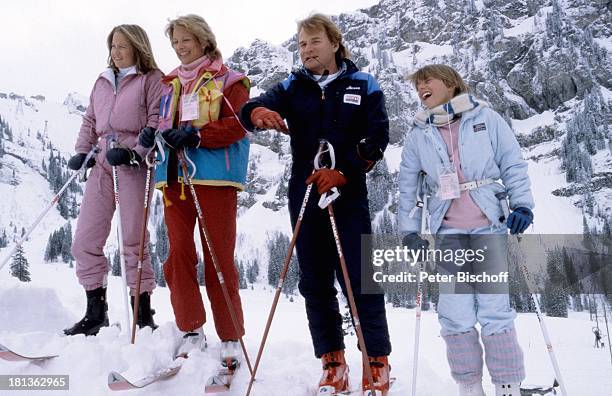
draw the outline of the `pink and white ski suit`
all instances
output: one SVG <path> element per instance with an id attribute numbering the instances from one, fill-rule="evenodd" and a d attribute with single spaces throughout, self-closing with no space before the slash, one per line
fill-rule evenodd
<path id="1" fill-rule="evenodd" d="M 72 253 L 76 260 L 76 273 L 80 284 L 87 290 L 92 290 L 106 285 L 109 264 L 104 254 L 103 249 L 111 229 L 111 222 L 115 209 L 112 168 L 106 160 L 106 153 L 109 148 L 109 139 L 115 136 L 120 146 L 134 149 L 143 159 L 148 150 L 138 144 L 138 134 L 146 125 L 157 129 L 161 91 L 161 79 L 163 75 L 158 69 L 145 74 L 131 73 L 122 78 L 117 89 L 114 72 L 108 68 L 95 82 L 90 98 L 90 102 L 82 123 L 75 147 L 76 153 L 87 153 L 95 143 L 101 150 L 96 157 L 96 165 L 92 168 L 81 205 L 72 248 Z M 136 276 L 144 203 L 144 195 L 146 172 L 146 163 L 139 167 L 117 166 L 118 174 L 119 204 L 121 208 L 121 222 L 123 229 L 123 243 L 126 267 L 127 281 L 133 296 L 136 289 Z M 142 274 L 141 292 L 151 292 L 155 286 L 155 278 L 151 265 L 148 246 L 149 236 L 147 231 L 145 239 L 145 247 Z"/>

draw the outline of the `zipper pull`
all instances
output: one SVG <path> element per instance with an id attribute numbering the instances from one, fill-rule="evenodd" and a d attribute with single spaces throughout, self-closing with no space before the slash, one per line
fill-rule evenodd
<path id="1" fill-rule="evenodd" d="M 325 100 L 325 95 L 324 88 L 322 88 L 321 91 L 322 92 L 321 99 L 324 100 Z"/>

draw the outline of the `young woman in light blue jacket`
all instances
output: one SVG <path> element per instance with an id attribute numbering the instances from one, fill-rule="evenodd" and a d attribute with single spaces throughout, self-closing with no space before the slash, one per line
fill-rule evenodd
<path id="1" fill-rule="evenodd" d="M 438 272 L 449 276 L 450 282 L 440 283 L 440 295 L 437 309 L 442 336 L 447 345 L 447 356 L 452 376 L 459 386 L 459 395 L 484 396 L 482 384 L 483 354 L 480 337 L 484 346 L 486 364 L 498 395 L 518 395 L 520 382 L 525 378 L 523 357 L 514 328 L 515 311 L 510 307 L 507 282 L 478 282 L 487 274 L 499 275 L 498 280 L 507 272 L 507 227 L 512 234 L 523 233 L 533 221 L 533 202 L 527 168 L 514 133 L 502 117 L 481 101 L 468 94 L 467 85 L 455 70 L 445 65 L 429 65 L 418 70 L 408 78 L 414 85 L 425 108 L 416 114 L 413 127 L 406 137 L 402 154 L 399 179 L 400 197 L 398 218 L 400 231 L 404 236 L 404 246 L 416 250 L 428 245 L 419 233 L 421 229 L 420 209 L 416 208 L 418 187 L 429 194 L 429 230 L 435 237 L 435 251 L 453 251 L 452 257 L 445 255 L 436 263 Z M 512 213 L 504 219 L 499 193 L 507 192 Z M 461 282 L 459 275 L 482 275 L 474 282 Z M 482 253 L 471 260 L 459 259 L 468 250 Z M 480 322 L 482 337 L 474 327 Z M 422 171 L 424 175 L 422 186 L 418 185 Z"/>

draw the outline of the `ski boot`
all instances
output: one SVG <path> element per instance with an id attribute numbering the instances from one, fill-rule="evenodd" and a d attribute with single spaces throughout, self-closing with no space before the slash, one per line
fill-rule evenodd
<path id="1" fill-rule="evenodd" d="M 318 395 L 333 395 L 339 392 L 349 391 L 349 369 L 346 363 L 343 350 L 324 353 L 321 358 L 323 370 L 323 373 L 319 383 Z"/>
<path id="2" fill-rule="evenodd" d="M 155 310 L 151 308 L 150 295 L 147 291 L 140 294 L 138 311 L 137 320 L 137 324 L 139 328 L 147 327 L 147 326 L 154 330 L 158 328 L 154 321 L 153 316 L 155 314 Z M 134 309 L 134 305 L 135 297 L 130 295 L 132 310 Z"/>
<path id="3" fill-rule="evenodd" d="M 459 388 L 459 396 L 485 396 L 484 390 L 482 384 L 482 382 L 476 382 L 474 383 L 468 384 L 464 383 L 460 383 L 458 384 Z"/>
<path id="4" fill-rule="evenodd" d="M 507 383 L 505 384 L 496 384 L 495 387 L 495 395 L 498 396 L 519 396 L 521 395 L 520 388 L 520 383 Z"/>
<path id="5" fill-rule="evenodd" d="M 226 368 L 230 371 L 234 371 L 239 367 L 240 363 L 240 356 L 241 354 L 239 342 L 232 340 L 222 341 L 221 346 L 220 355 L 221 365 Z"/>
<path id="6" fill-rule="evenodd" d="M 64 333 L 71 336 L 81 334 L 88 336 L 97 334 L 101 328 L 109 326 L 109 322 L 107 313 L 108 309 L 106 298 L 106 288 L 101 287 L 93 290 L 86 291 L 87 301 L 87 306 L 84 318 L 75 324 L 70 328 L 64 329 Z"/>
<path id="7" fill-rule="evenodd" d="M 178 357 L 187 357 L 190 352 L 197 350 L 204 351 L 207 347 L 206 337 L 203 331 L 203 327 L 201 327 L 190 332 L 185 333 L 182 338 L 181 343 L 177 349 L 175 356 Z"/>
<path id="8" fill-rule="evenodd" d="M 374 382 L 374 393 L 371 391 L 365 368 L 364 368 L 362 376 L 362 384 L 363 396 L 387 396 L 390 386 L 390 367 L 388 363 L 388 356 L 381 356 L 379 357 L 369 357 L 369 362 Z"/>

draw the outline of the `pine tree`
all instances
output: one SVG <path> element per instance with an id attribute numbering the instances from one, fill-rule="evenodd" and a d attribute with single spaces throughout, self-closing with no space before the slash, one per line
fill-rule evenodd
<path id="1" fill-rule="evenodd" d="M 152 268 L 157 285 L 161 287 L 166 287 L 165 279 L 163 272 L 163 268 L 160 264 L 157 256 L 154 252 L 156 247 L 152 244 L 149 244 L 149 255 L 151 262 Z"/>
<path id="2" fill-rule="evenodd" d="M 545 282 L 544 293 L 544 305 L 547 316 L 562 317 L 567 317 L 568 313 L 568 294 L 566 288 L 567 281 L 561 269 L 562 267 L 562 253 L 557 249 L 548 252 L 547 259 L 547 278 Z"/>
<path id="3" fill-rule="evenodd" d="M 121 276 L 122 272 L 121 271 L 121 263 L 119 251 L 118 249 L 114 251 L 112 261 L 111 270 L 111 274 L 114 276 Z"/>
<path id="4" fill-rule="evenodd" d="M 6 230 L 4 229 L 3 228 L 2 233 L 0 236 L 0 248 L 3 248 L 8 246 L 8 238 L 6 234 Z"/>
<path id="5" fill-rule="evenodd" d="M 197 274 L 198 284 L 201 286 L 205 286 L 206 279 L 205 278 L 205 270 L 204 266 L 205 264 L 202 258 L 198 255 L 197 268 Z"/>
<path id="6" fill-rule="evenodd" d="M 567 289 L 571 298 L 573 302 L 573 307 L 575 311 L 579 312 L 583 311 L 583 308 L 581 296 L 581 289 L 576 272 L 574 263 L 568 253 L 565 247 L 562 250 L 562 259 L 563 267 L 566 277 L 567 285 Z"/>
<path id="7" fill-rule="evenodd" d="M 163 268 L 163 263 L 159 263 L 158 266 L 158 271 L 156 274 L 156 282 L 158 286 L 162 287 L 166 287 L 167 285 Z M 157 262 L 157 257 L 156 260 Z"/>
<path id="8" fill-rule="evenodd" d="M 246 274 L 248 282 L 252 284 L 255 283 L 259 274 L 259 266 L 258 261 L 256 258 L 250 266 L 249 264 Z"/>
<path id="9" fill-rule="evenodd" d="M 290 242 L 289 238 L 284 234 L 276 232 L 269 240 L 267 244 L 269 254 L 268 273 L 268 284 L 274 287 L 277 287 Z M 293 255 L 290 264 L 290 266 L 283 285 L 283 291 L 287 294 L 292 294 L 295 290 L 299 276 L 299 271 L 297 267 L 297 263 L 295 259 L 295 255 Z"/>
<path id="10" fill-rule="evenodd" d="M 238 265 L 239 285 L 239 289 L 246 289 L 247 285 L 245 271 L 242 261 L 238 261 Z"/>
<path id="11" fill-rule="evenodd" d="M 48 242 L 45 251 L 44 258 L 45 262 L 52 262 L 57 255 L 55 251 L 55 246 L 54 242 L 53 233 L 49 235 Z"/>
<path id="12" fill-rule="evenodd" d="M 61 241 L 61 252 L 62 260 L 66 263 L 71 262 L 74 258 L 71 253 L 72 241 L 72 232 L 71 223 L 67 222 L 63 228 L 63 237 Z"/>
<path id="13" fill-rule="evenodd" d="M 157 256 L 160 263 L 164 263 L 167 259 L 169 252 L 169 244 L 168 240 L 167 227 L 163 221 L 157 225 L 156 230 L 156 238 L 157 242 L 155 246 L 155 253 Z"/>
<path id="14" fill-rule="evenodd" d="M 31 280 L 29 269 L 29 265 L 24 253 L 23 247 L 19 246 L 13 258 L 12 263 L 10 267 L 11 275 L 17 278 L 22 282 L 30 282 Z"/>

